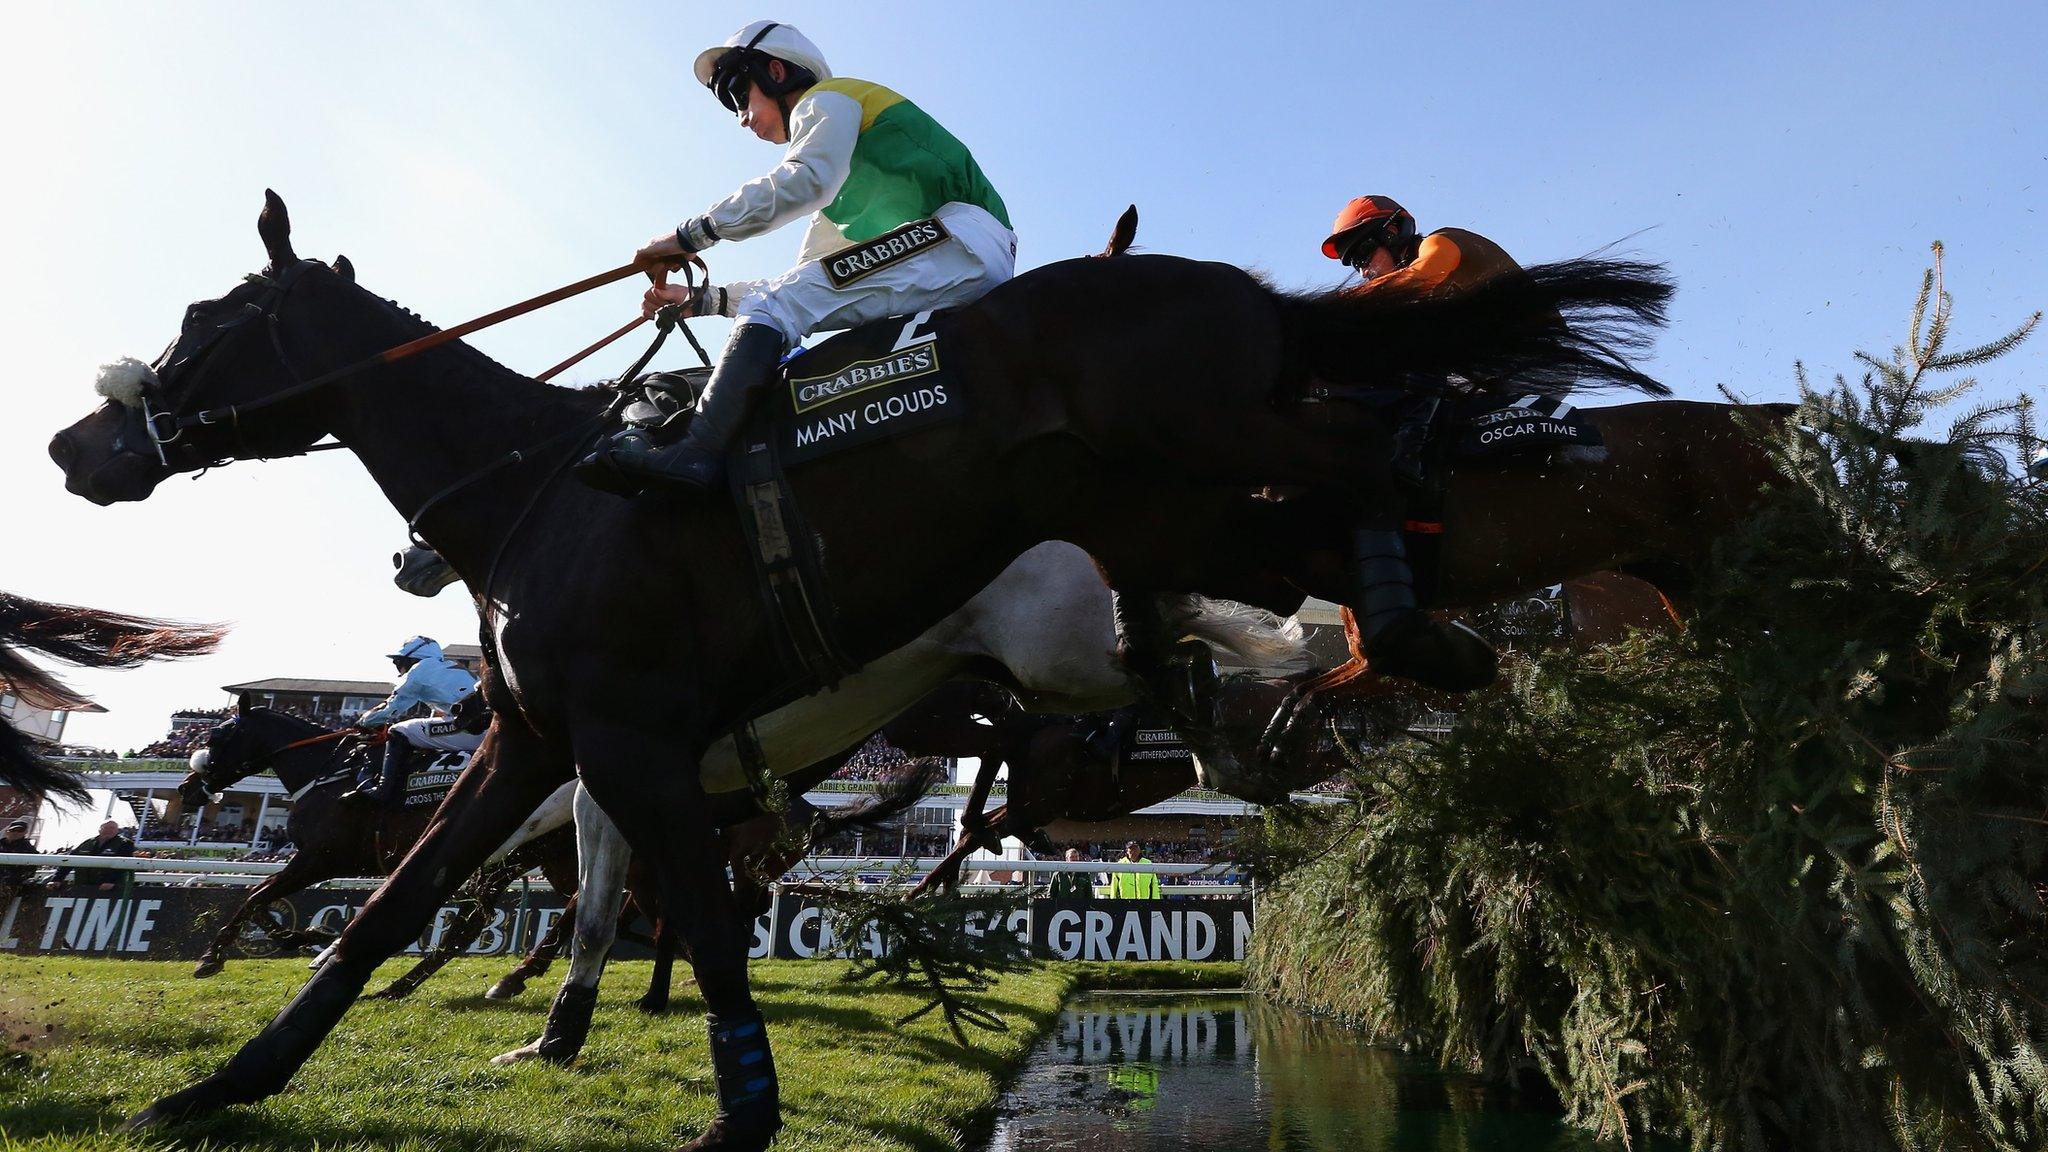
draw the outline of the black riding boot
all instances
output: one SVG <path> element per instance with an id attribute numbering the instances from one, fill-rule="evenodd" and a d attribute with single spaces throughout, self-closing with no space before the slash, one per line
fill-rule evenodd
<path id="1" fill-rule="evenodd" d="M 403 737 L 393 736 L 385 744 L 379 769 L 373 781 L 343 795 L 342 801 L 369 800 L 384 808 L 398 806 L 408 772 L 404 764 L 409 752 L 409 745 Z"/>
<path id="2" fill-rule="evenodd" d="M 630 427 L 577 464 L 576 472 L 586 485 L 627 496 L 649 489 L 667 489 L 695 495 L 707 494 L 724 482 L 724 457 L 732 445 L 755 396 L 772 381 L 785 346 L 781 334 L 765 324 L 744 323 L 735 328 L 718 365 L 699 400 L 696 413 L 683 439 L 668 447 L 654 448 L 644 431 Z"/>
<path id="3" fill-rule="evenodd" d="M 1438 621 L 1418 608 L 1401 534 L 1398 530 L 1360 528 L 1353 535 L 1353 579 L 1361 638 L 1368 662 L 1375 673 L 1408 679 L 1439 691 L 1462 692 L 1486 686 L 1496 678 L 1497 654 L 1479 635 L 1460 623 Z"/>

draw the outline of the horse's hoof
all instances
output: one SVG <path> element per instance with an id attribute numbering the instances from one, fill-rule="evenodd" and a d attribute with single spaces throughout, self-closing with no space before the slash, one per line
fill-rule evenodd
<path id="1" fill-rule="evenodd" d="M 243 1102 L 245 1097 L 231 1089 L 220 1073 L 215 1074 L 175 1093 L 159 1099 L 143 1110 L 130 1117 L 123 1125 L 123 1130 L 134 1131 L 165 1126 L 212 1112 L 233 1103 Z"/>
<path id="2" fill-rule="evenodd" d="M 773 1143 L 781 1122 L 778 1111 L 757 1111 L 744 1116 L 728 1113 L 718 1115 L 704 1134 L 679 1148 L 678 1152 L 765 1152 Z"/>
<path id="3" fill-rule="evenodd" d="M 508 1066 L 534 1059 L 539 1058 L 539 1040 L 526 1045 L 500 1054 L 490 1059 L 493 1066 Z"/>
<path id="4" fill-rule="evenodd" d="M 216 959 L 207 958 L 200 961 L 195 967 L 192 974 L 194 978 L 201 979 L 209 977 L 219 973 L 223 968 L 223 963 Z"/>
<path id="5" fill-rule="evenodd" d="M 649 995 L 641 998 L 636 1002 L 636 1006 L 641 1013 L 652 1015 L 661 1015 L 666 1014 L 670 1006 L 670 999 L 666 996 L 657 997 Z"/>
<path id="6" fill-rule="evenodd" d="M 525 990 L 525 980 L 516 980 L 508 976 L 495 983 L 485 994 L 486 998 L 492 1000 L 509 1000 L 515 998 Z"/>
<path id="7" fill-rule="evenodd" d="M 538 1060 L 562 1066 L 569 1064 L 574 1058 L 574 1052 L 567 1055 L 550 1055 L 542 1049 L 543 1040 L 537 1040 L 527 1045 L 500 1054 L 490 1060 L 494 1066 L 510 1066 L 533 1060 Z"/>

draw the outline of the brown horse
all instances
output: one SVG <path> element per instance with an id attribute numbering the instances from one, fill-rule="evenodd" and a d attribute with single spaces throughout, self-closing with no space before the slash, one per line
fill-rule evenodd
<path id="1" fill-rule="evenodd" d="M 185 658 L 211 652 L 225 635 L 225 629 L 148 619 L 87 608 L 38 601 L 0 592 L 0 685 L 31 707 L 66 711 L 89 703 L 24 654 L 31 650 L 62 662 L 93 668 L 133 667 L 152 660 Z M 78 775 L 39 756 L 29 740 L 9 725 L 0 722 L 0 782 L 37 799 L 50 794 L 83 801 L 87 796 Z"/>
<path id="2" fill-rule="evenodd" d="M 210 731 L 178 793 L 190 804 L 204 804 L 210 796 L 259 771 L 273 771 L 294 800 L 285 831 L 297 850 L 282 870 L 265 877 L 219 927 L 194 969 L 194 977 L 208 977 L 222 970 L 227 949 L 252 917 L 271 941 L 287 948 L 326 943 L 322 936 L 285 927 L 266 914 L 273 902 L 328 879 L 389 874 L 429 825 L 433 809 L 423 806 L 395 810 L 343 801 L 340 796 L 354 786 L 359 759 L 348 754 L 358 745 L 352 735 L 266 708 L 241 709 Z M 510 879 L 538 865 L 559 892 L 574 894 L 576 877 L 573 840 L 564 832 L 535 839 L 477 877 L 457 902 L 464 912 L 449 934 L 458 940 L 483 926 L 498 894 Z M 400 981 L 408 990 L 440 965 L 430 956 Z"/>
<path id="3" fill-rule="evenodd" d="M 467 876 L 573 765 L 630 843 L 657 864 L 668 918 L 684 931 L 707 1008 L 721 1113 L 697 1148 L 764 1148 L 780 1125 L 779 1092 L 745 964 L 746 943 L 696 770 L 703 749 L 738 723 L 818 685 L 815 675 L 787 666 L 736 508 L 724 502 L 626 501 L 556 483 L 599 430 L 609 397 L 550 388 L 515 375 L 456 343 L 395 363 L 381 353 L 423 335 L 423 323 L 354 285 L 352 269 L 300 259 L 292 249 L 283 202 L 271 196 L 258 226 L 270 258 L 266 272 L 191 310 L 181 337 L 157 365 L 101 380 L 113 402 L 52 439 L 71 489 L 99 502 L 145 499 L 165 477 L 220 462 L 296 453 L 330 433 L 359 456 L 387 496 L 480 597 L 498 660 L 484 686 L 499 721 L 425 835 L 290 1007 L 218 1073 L 140 1113 L 141 1125 L 259 1099 L 281 1089 L 359 993 L 377 964 L 418 934 L 450 885 Z M 1317 379 L 1402 390 L 1455 375 L 1554 390 L 1568 378 L 1658 391 L 1612 352 L 1660 312 L 1669 288 L 1643 267 L 1584 261 L 1541 267 L 1452 298 L 1276 292 L 1236 268 L 1160 256 L 1068 261 L 1028 272 L 945 320 L 963 385 L 961 420 L 811 463 L 792 481 L 810 528 L 795 543 L 828 554 L 838 647 L 857 662 L 896 649 L 973 595 L 1033 542 L 1066 538 L 1098 558 L 1120 592 L 1206 592 L 1289 613 L 1307 592 L 1345 603 L 1360 595 L 1342 559 L 1315 560 L 1390 471 L 1390 429 L 1375 411 L 1322 421 L 1299 404 Z M 1307 519 L 1257 507 L 1249 493 L 1265 484 L 1301 487 L 1324 507 Z"/>

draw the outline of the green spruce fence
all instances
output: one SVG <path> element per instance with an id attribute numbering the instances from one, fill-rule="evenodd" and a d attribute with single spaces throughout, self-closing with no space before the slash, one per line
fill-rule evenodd
<path id="1" fill-rule="evenodd" d="M 2039 317 L 1991 344 L 1951 354 L 1938 246 L 1904 346 L 1823 390 L 1800 376 L 1799 429 L 1760 430 L 1784 476 L 1754 524 L 1718 545 L 1686 631 L 1513 661 L 1506 691 L 1472 701 L 1449 737 L 1356 758 L 1357 805 L 1273 819 L 1250 978 L 1256 986 L 1479 1070 L 1538 1072 L 1555 1086 L 1575 1122 L 1623 1143 L 1657 1132 L 1703 1150 L 2037 1149 L 2048 1145 L 2048 534 L 2048 491 L 2024 467 L 2042 450 L 2025 396 L 1972 405 L 1973 381 L 1952 376 L 2014 349 Z M 1930 434 L 1937 408 L 1958 415 Z"/>

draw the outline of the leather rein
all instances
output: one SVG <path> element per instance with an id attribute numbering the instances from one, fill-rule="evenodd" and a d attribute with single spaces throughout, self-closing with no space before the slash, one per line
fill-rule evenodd
<path id="1" fill-rule="evenodd" d="M 244 314 L 220 326 L 222 331 L 259 316 L 266 322 L 273 347 L 296 381 L 291 387 L 247 403 L 207 409 L 184 415 L 168 412 L 146 412 L 145 417 L 151 439 L 161 452 L 163 446 L 176 441 L 187 429 L 224 424 L 237 427 L 242 414 L 284 403 L 341 380 L 416 355 L 478 331 L 648 270 L 652 263 L 635 261 L 413 340 L 309 379 L 298 379 L 284 355 L 278 331 L 278 311 L 306 261 L 271 276 L 252 274 L 247 278 L 270 289 L 261 300 L 247 303 Z M 641 322 L 637 320 L 550 371 L 551 376 L 630 331 Z M 159 426 L 168 420 L 169 435 L 163 434 Z"/>
<path id="2" fill-rule="evenodd" d="M 218 337 L 250 320 L 262 319 L 277 359 L 296 382 L 291 387 L 247 403 L 205 409 L 185 415 L 154 410 L 149 390 L 142 395 L 142 424 L 162 464 L 168 465 L 167 447 L 192 428 L 228 425 L 240 446 L 240 419 L 244 414 L 281 404 L 352 376 L 402 360 L 489 327 L 648 270 L 651 262 L 635 261 L 427 335 L 309 379 L 301 379 L 286 354 L 279 332 L 278 313 L 306 260 L 274 275 L 251 274 L 247 279 L 268 289 L 260 299 L 246 303 L 241 314 L 217 326 L 215 336 L 189 355 L 186 362 L 199 357 Z M 601 414 L 531 446 L 513 450 L 432 494 L 407 520 L 408 536 L 415 545 L 428 546 L 418 533 L 418 522 L 439 503 L 499 470 L 525 462 L 535 454 L 573 437 L 580 442 L 611 418 L 624 401 L 630 382 L 642 371 L 680 321 L 680 307 L 670 304 L 656 314 L 657 334 L 647 350 L 618 378 L 619 398 Z M 544 382 L 640 327 L 648 318 L 643 314 L 536 377 Z M 710 359 L 695 335 L 683 324 L 684 335 L 707 368 Z M 693 262 L 681 265 L 686 287 L 695 288 Z M 186 391 L 195 393 L 208 365 L 202 363 Z M 321 444 L 285 456 L 342 448 L 339 444 Z M 206 465 L 210 468 L 245 456 L 240 454 Z"/>

